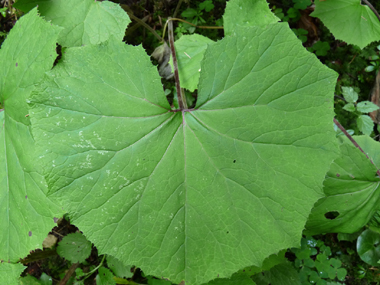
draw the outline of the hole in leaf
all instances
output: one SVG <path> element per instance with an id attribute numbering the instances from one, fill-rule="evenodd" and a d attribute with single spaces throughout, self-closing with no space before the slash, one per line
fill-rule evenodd
<path id="1" fill-rule="evenodd" d="M 31 236 L 32 236 L 32 231 L 29 231 L 28 235 Z"/>
<path id="2" fill-rule="evenodd" d="M 340 174 L 338 173 L 335 175 L 338 177 L 340 177 Z"/>
<path id="3" fill-rule="evenodd" d="M 18 67 L 18 63 L 16 62 L 15 66 Z"/>
<path id="4" fill-rule="evenodd" d="M 58 55 L 55 60 L 53 64 L 53 66 L 57 65 L 57 64 L 62 57 L 62 46 L 61 46 L 57 44 L 56 51 L 56 52 Z"/>
<path id="5" fill-rule="evenodd" d="M 332 211 L 325 213 L 326 220 L 327 219 L 334 220 L 336 218 L 340 215 L 340 213 L 336 211 Z"/>
<path id="6" fill-rule="evenodd" d="M 29 197 L 26 195 L 25 198 L 26 199 Z"/>

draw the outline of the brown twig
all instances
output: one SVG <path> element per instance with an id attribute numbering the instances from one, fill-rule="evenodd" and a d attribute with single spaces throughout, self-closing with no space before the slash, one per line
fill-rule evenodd
<path id="1" fill-rule="evenodd" d="M 184 98 L 184 94 L 183 94 L 181 89 L 180 84 L 178 69 L 178 64 L 176 56 L 175 48 L 174 43 L 173 26 L 173 22 L 171 21 L 171 17 L 167 20 L 169 21 L 168 26 L 168 34 L 171 52 L 173 61 L 174 73 L 176 89 L 177 93 L 178 103 L 179 109 L 182 110 L 187 109 L 187 105 L 186 98 Z"/>
<path id="2" fill-rule="evenodd" d="M 75 263 L 73 264 L 72 264 L 68 271 L 66 273 L 64 277 L 60 282 L 59 285 L 66 285 L 69 280 L 74 273 L 76 269 L 79 265 L 79 263 Z"/>
<path id="3" fill-rule="evenodd" d="M 364 153 L 366 157 L 370 160 L 372 164 L 374 164 L 373 162 L 364 151 L 353 138 L 339 122 L 334 117 L 334 122 L 337 126 L 346 136 L 354 145 L 356 147 L 363 153 Z M 378 170 L 376 166 L 375 166 L 377 170 L 377 174 L 380 178 L 380 170 Z"/>
<path id="4" fill-rule="evenodd" d="M 129 7 L 129 6 L 125 4 L 121 4 L 120 6 L 124 9 L 130 18 L 134 20 L 145 28 L 149 30 L 160 42 L 163 40 L 162 37 L 158 35 L 156 31 L 147 24 L 140 19 L 138 17 L 134 16 L 133 12 Z"/>
<path id="5" fill-rule="evenodd" d="M 380 16 L 379 14 L 372 4 L 367 0 L 363 0 L 364 3 L 372 10 L 379 20 L 380 22 Z"/>

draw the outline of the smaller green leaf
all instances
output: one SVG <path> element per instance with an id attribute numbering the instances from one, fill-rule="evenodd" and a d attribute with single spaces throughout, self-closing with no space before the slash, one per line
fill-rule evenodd
<path id="1" fill-rule="evenodd" d="M 116 285 L 116 282 L 113 277 L 115 277 L 114 276 L 110 270 L 104 267 L 100 267 L 98 271 L 98 275 L 96 277 L 96 284 L 99 285 Z"/>
<path id="2" fill-rule="evenodd" d="M 209 12 L 213 9 L 214 9 L 214 3 L 213 5 L 212 0 L 208 0 L 204 1 L 205 2 L 199 4 L 199 8 L 202 10 L 206 10 L 204 11 Z"/>
<path id="3" fill-rule="evenodd" d="M 91 252 L 91 248 L 92 244 L 85 237 L 85 236 L 79 233 L 73 233 L 65 236 L 59 244 L 57 248 L 57 253 L 62 257 L 68 260 L 73 263 L 80 262 L 84 262 L 86 258 L 90 256 Z"/>
<path id="4" fill-rule="evenodd" d="M 347 104 L 342 108 L 345 110 L 350 112 L 354 112 L 356 109 L 355 110 L 355 105 L 353 103 L 349 103 Z"/>
<path id="5" fill-rule="evenodd" d="M 371 72 L 375 70 L 375 67 L 372 65 L 370 65 L 366 67 L 365 70 L 367 72 Z"/>
<path id="6" fill-rule="evenodd" d="M 373 129 L 374 122 L 373 121 L 369 116 L 365 115 L 362 115 L 358 117 L 357 121 L 357 125 L 359 129 L 362 133 L 366 135 L 370 135 L 372 133 Z"/>
<path id="7" fill-rule="evenodd" d="M 330 260 L 330 264 L 334 267 L 337 268 L 341 267 L 342 263 L 340 260 L 335 258 L 331 258 Z"/>
<path id="8" fill-rule="evenodd" d="M 213 41 L 208 38 L 198 34 L 191 35 L 185 35 L 175 42 L 175 47 L 177 56 L 179 73 L 181 87 L 185 88 L 192 92 L 198 88 L 198 84 L 201 70 L 201 63 L 203 59 L 206 50 L 208 46 L 214 43 Z M 172 64 L 172 60 L 170 63 Z"/>
<path id="9" fill-rule="evenodd" d="M 351 103 L 355 103 L 358 99 L 358 93 L 351 87 L 342 87 L 342 92 L 344 97 L 347 102 Z"/>
<path id="10" fill-rule="evenodd" d="M 107 255 L 107 264 L 108 266 L 117 277 L 121 277 L 130 278 L 134 275 L 133 274 L 131 271 L 131 266 L 126 266 L 120 261 L 116 258 L 110 255 Z"/>
<path id="11" fill-rule="evenodd" d="M 360 235 L 357 241 L 357 252 L 362 260 L 367 263 L 374 266 L 377 266 L 380 259 L 380 247 L 377 246 L 380 244 L 380 234 L 379 234 L 368 229 L 367 229 Z"/>
<path id="12" fill-rule="evenodd" d="M 192 18 L 198 15 L 198 14 L 197 10 L 196 10 L 192 8 L 189 8 L 187 9 L 181 13 L 181 16 L 185 18 Z"/>
<path id="13" fill-rule="evenodd" d="M 294 8 L 302 10 L 306 9 L 306 8 L 312 4 L 310 0 L 293 0 L 293 3 L 295 3 Z"/>
<path id="14" fill-rule="evenodd" d="M 370 43 L 379 39 L 380 33 L 380 23 L 376 16 L 367 5 L 362 5 L 360 0 L 344 0 L 322 1 L 314 1 L 315 6 L 315 10 L 311 15 L 311 16 L 320 18 L 328 29 L 333 33 L 336 38 L 345 41 L 350 44 L 354 44 L 362 48 L 363 48 Z"/>
<path id="15" fill-rule="evenodd" d="M 338 269 L 337 270 L 337 277 L 339 281 L 344 281 L 345 278 L 347 274 L 347 270 L 344 268 L 340 268 Z"/>
<path id="16" fill-rule="evenodd" d="M 368 113 L 379 109 L 379 107 L 373 103 L 369 101 L 362 101 L 357 104 L 357 110 L 363 113 Z"/>
<path id="17" fill-rule="evenodd" d="M 319 41 L 313 45 L 312 48 L 316 51 L 316 55 L 319 56 L 326 56 L 329 50 L 330 50 L 330 46 L 328 42 Z"/>
<path id="18" fill-rule="evenodd" d="M 42 273 L 42 274 L 39 280 L 40 280 L 40 284 L 43 285 L 52 285 L 53 281 L 52 282 L 52 277 L 48 276 L 46 273 Z"/>
<path id="19" fill-rule="evenodd" d="M 289 18 L 297 18 L 300 14 L 300 13 L 297 9 L 293 8 L 289 8 L 291 9 L 288 9 L 287 13 Z"/>
<path id="20" fill-rule="evenodd" d="M 315 263 L 313 259 L 309 258 L 310 259 L 305 259 L 304 261 L 304 265 L 310 268 L 314 268 L 315 267 Z"/>
<path id="21" fill-rule="evenodd" d="M 310 283 L 312 283 L 313 284 L 318 282 L 321 278 L 318 274 L 317 272 L 313 271 L 309 273 L 311 274 L 310 275 L 309 279 Z"/>

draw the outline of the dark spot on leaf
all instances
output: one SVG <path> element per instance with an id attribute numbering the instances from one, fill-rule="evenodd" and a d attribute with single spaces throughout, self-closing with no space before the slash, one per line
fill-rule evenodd
<path id="1" fill-rule="evenodd" d="M 16 62 L 15 66 L 18 67 L 18 63 Z"/>
<path id="2" fill-rule="evenodd" d="M 29 231 L 28 235 L 31 236 L 32 236 L 32 231 Z"/>
<path id="3" fill-rule="evenodd" d="M 340 215 L 339 212 L 335 211 L 331 211 L 326 213 L 325 214 L 326 219 L 334 220 L 336 218 Z"/>
<path id="4" fill-rule="evenodd" d="M 227 231 L 227 235 L 229 232 L 230 231 Z"/>
<path id="5" fill-rule="evenodd" d="M 236 160 L 233 160 L 233 163 L 236 163 Z"/>
<path id="6" fill-rule="evenodd" d="M 59 218 L 54 217 L 53 219 L 55 224 L 56 222 L 57 224 L 58 219 Z"/>
<path id="7" fill-rule="evenodd" d="M 26 195 L 25 198 L 26 199 L 29 197 Z"/>
<path id="8" fill-rule="evenodd" d="M 376 248 L 377 246 L 378 248 L 379 243 L 375 243 L 373 246 Z"/>
<path id="9" fill-rule="evenodd" d="M 340 174 L 338 173 L 335 175 L 338 177 L 340 177 Z"/>

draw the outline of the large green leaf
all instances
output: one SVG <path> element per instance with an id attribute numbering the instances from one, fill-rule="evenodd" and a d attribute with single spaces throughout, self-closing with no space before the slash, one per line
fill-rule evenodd
<path id="1" fill-rule="evenodd" d="M 21 264 L 20 263 L 14 264 L 3 262 L 5 263 L 0 263 L 0 270 L 1 282 L 3 282 L 3 284 L 12 285 L 19 285 L 19 280 L 20 274 L 24 271 L 25 267 Z"/>
<path id="2" fill-rule="evenodd" d="M 327 174 L 324 184 L 324 191 L 326 196 L 318 201 L 313 209 L 306 225 L 306 234 L 311 235 L 334 232 L 347 233 L 353 233 L 357 231 L 366 224 L 374 214 L 380 207 L 380 179 L 376 175 L 376 166 L 357 148 L 348 139 L 344 139 L 340 146 L 341 152 L 340 156 L 335 160 Z M 355 137 L 355 139 L 373 161 L 376 165 L 380 166 L 380 144 L 367 136 Z"/>
<path id="3" fill-rule="evenodd" d="M 301 285 L 300 274 L 296 270 L 293 265 L 289 262 L 285 262 L 275 266 L 268 271 L 263 272 L 253 276 L 253 280 L 255 281 L 257 285 Z"/>
<path id="4" fill-rule="evenodd" d="M 186 284 L 201 284 L 217 277 L 224 278 L 242 268 L 252 265 L 260 266 L 266 257 L 285 248 L 297 246 L 307 217 L 313 205 L 322 195 L 322 182 L 336 151 L 336 142 L 332 122 L 333 114 L 332 103 L 336 74 L 321 64 L 316 57 L 305 50 L 286 24 L 274 24 L 266 27 L 235 29 L 236 36 L 227 37 L 207 49 L 202 67 L 197 104 L 194 110 L 180 112 L 172 111 L 166 99 L 156 70 L 141 47 L 133 47 L 114 40 L 102 45 L 69 49 L 32 98 L 31 111 L 33 126 L 51 195 L 62 203 L 70 215 L 71 219 L 95 245 L 99 252 L 113 255 L 124 263 L 138 266 L 147 274 L 168 278 L 176 283 L 186 280 Z"/>
<path id="5" fill-rule="evenodd" d="M 209 282 L 209 283 L 203 285 L 206 285 L 250 285 L 255 285 L 256 283 L 248 276 L 245 274 L 237 273 L 233 275 L 232 274 L 231 278 L 225 279 L 221 279 L 219 278 Z"/>
<path id="6" fill-rule="evenodd" d="M 310 15 L 312 16 L 320 18 L 327 27 L 328 27 L 335 37 L 348 43 L 356 45 L 363 48 L 372 42 L 380 40 L 380 23 L 378 19 L 368 6 L 361 5 L 361 0 L 346 0 L 320 1 L 315 1 L 315 11 Z"/>
<path id="7" fill-rule="evenodd" d="M 53 217 L 61 214 L 57 207 L 45 196 L 47 191 L 45 179 L 36 172 L 36 158 L 34 150 L 34 141 L 30 132 L 30 121 L 28 115 L 28 107 L 26 100 L 33 88 L 33 84 L 39 81 L 47 70 L 51 69 L 56 56 L 55 50 L 57 37 L 61 29 L 46 22 L 37 15 L 37 10 L 33 9 L 28 15 L 21 18 L 9 34 L 0 51 L 0 100 L 4 110 L 0 115 L 0 229 L 0 260 L 16 261 L 41 245 L 43 240 L 54 225 Z"/>
<path id="8" fill-rule="evenodd" d="M 234 32 L 236 27 L 242 27 L 265 26 L 280 21 L 280 19 L 272 13 L 268 6 L 267 1 L 263 0 L 237 0 L 233 1 L 228 1 L 224 16 L 223 17 L 225 35 L 232 35 Z"/>
<path id="9" fill-rule="evenodd" d="M 62 46 L 69 47 L 91 44 L 98 44 L 107 40 L 112 36 L 122 40 L 125 34 L 125 30 L 130 22 L 129 17 L 120 6 L 108 1 L 80 0 L 18 0 L 14 6 L 22 11 L 27 12 L 38 5 L 39 12 L 49 21 L 64 28 L 59 37 L 58 41 Z"/>

